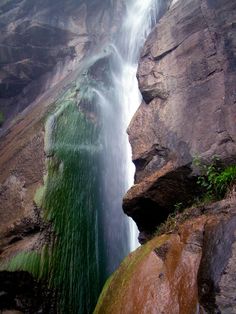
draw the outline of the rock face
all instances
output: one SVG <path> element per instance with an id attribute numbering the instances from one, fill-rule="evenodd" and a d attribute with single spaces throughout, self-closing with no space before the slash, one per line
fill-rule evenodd
<path id="1" fill-rule="evenodd" d="M 141 313 L 189 314 L 198 313 L 235 313 L 236 309 L 235 300 L 235 294 L 236 288 L 235 277 L 236 213 L 236 201 L 235 196 L 233 198 L 213 204 L 209 207 L 202 208 L 199 217 L 192 218 L 179 227 L 177 232 L 156 237 L 127 257 L 120 267 L 108 281 L 104 288 L 94 313 L 98 314 L 113 313 L 117 314 L 122 313 Z"/>
<path id="2" fill-rule="evenodd" d="M 4 115 L 5 120 L 8 120 L 21 111 L 31 103 L 51 86 L 58 82 L 76 67 L 81 59 L 98 44 L 100 45 L 115 29 L 117 21 L 120 17 L 121 1 L 103 1 L 102 3 L 98 1 L 74 0 L 66 1 L 7 0 L 0 3 L 0 25 L 1 29 L 0 44 L 0 57 L 1 61 L 0 68 L 0 110 Z"/>
<path id="3" fill-rule="evenodd" d="M 48 302 L 49 298 L 49 294 L 46 288 L 38 284 L 32 277 L 29 273 L 25 272 L 4 272 L 4 271 L 0 273 L 0 289 L 1 293 L 0 300 L 0 309 L 1 313 L 6 314 L 36 313 L 51 313 L 51 307 L 53 303 L 52 299 Z M 5 311 L 6 308 L 10 310 Z"/>
<path id="4" fill-rule="evenodd" d="M 235 25 L 236 15 L 236 2 L 229 0 L 188 0 L 177 2 L 159 22 L 150 35 L 143 50 L 139 65 L 138 74 L 139 85 L 144 100 L 134 117 L 128 129 L 129 137 L 133 153 L 133 158 L 136 168 L 136 183 L 127 194 L 124 200 L 124 211 L 134 218 L 141 232 L 151 232 L 172 211 L 176 203 L 191 201 L 197 193 L 192 164 L 194 156 L 198 156 L 207 162 L 211 162 L 211 158 L 216 155 L 226 164 L 235 162 L 236 154 L 236 147 L 235 143 L 236 135 L 235 123 L 236 119 L 236 95 L 235 88 L 236 62 L 235 47 L 236 29 Z"/>

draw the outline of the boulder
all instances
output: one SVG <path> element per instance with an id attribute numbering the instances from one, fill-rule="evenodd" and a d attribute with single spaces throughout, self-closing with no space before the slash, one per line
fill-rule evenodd
<path id="1" fill-rule="evenodd" d="M 207 313 L 234 313 L 236 309 L 235 300 L 236 283 L 235 278 L 235 250 L 236 240 L 235 236 L 236 224 L 236 197 L 222 201 L 203 208 L 190 210 L 196 213 L 174 231 L 156 237 L 129 255 L 107 282 L 104 287 L 95 310 L 94 314 L 106 314 L 110 313 L 119 314 L 123 313 L 130 314 L 137 313 L 141 314 L 150 313 L 180 314 Z"/>

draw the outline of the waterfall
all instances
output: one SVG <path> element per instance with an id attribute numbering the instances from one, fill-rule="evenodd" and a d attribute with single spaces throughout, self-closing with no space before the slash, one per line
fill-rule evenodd
<path id="1" fill-rule="evenodd" d="M 127 242 L 126 235 L 128 230 L 129 247 L 128 250 L 133 251 L 138 245 L 138 233 L 136 225 L 131 218 L 127 218 L 122 212 L 122 199 L 125 193 L 133 183 L 134 177 L 134 166 L 132 162 L 131 149 L 128 140 L 126 130 L 131 119 L 141 102 L 142 98 L 138 86 L 136 75 L 140 51 L 158 13 L 158 1 L 152 0 L 130 0 L 127 5 L 123 23 L 117 36 L 109 46 L 110 54 L 109 72 L 110 78 L 110 82 L 109 87 L 102 86 L 97 92 L 103 119 L 103 152 L 102 159 L 104 163 L 103 182 L 103 197 L 104 203 L 102 219 L 102 225 L 107 227 L 103 235 L 106 246 L 105 258 L 106 262 L 106 274 L 110 273 L 117 267 L 122 255 L 120 248 L 123 244 Z"/>
<path id="2" fill-rule="evenodd" d="M 45 151 L 47 158 L 46 166 L 47 174 L 44 178 L 44 185 L 40 187 L 35 196 L 35 206 L 43 209 L 45 222 L 49 222 L 50 230 L 48 237 L 52 237 L 51 245 L 45 245 L 40 252 L 27 252 L 15 257 L 9 265 L 9 270 L 25 270 L 33 273 L 36 278 L 45 280 L 46 284 L 55 294 L 54 300 L 57 313 L 91 313 L 96 303 L 99 294 L 106 279 L 115 270 L 126 255 L 137 247 L 137 227 L 122 211 L 122 199 L 129 187 L 133 184 L 134 168 L 131 159 L 131 151 L 126 130 L 133 114 L 141 102 L 136 74 L 139 55 L 145 40 L 165 0 L 127 0 L 124 18 L 117 35 L 106 47 L 101 47 L 101 52 L 87 58 L 78 71 L 78 77 L 52 106 L 45 128 Z"/>

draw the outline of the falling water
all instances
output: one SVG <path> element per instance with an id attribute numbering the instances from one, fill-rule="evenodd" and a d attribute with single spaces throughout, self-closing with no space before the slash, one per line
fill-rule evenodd
<path id="1" fill-rule="evenodd" d="M 102 157 L 105 162 L 104 183 L 103 190 L 105 193 L 103 197 L 104 203 L 102 225 L 107 227 L 104 234 L 104 240 L 106 243 L 106 253 L 105 251 L 107 266 L 106 273 L 110 273 L 117 266 L 121 256 L 119 243 L 125 243 L 125 228 L 129 229 L 129 251 L 133 250 L 138 246 L 137 235 L 137 228 L 132 219 L 125 217 L 121 212 L 121 202 L 125 193 L 133 183 L 134 173 L 134 167 L 132 163 L 131 151 L 126 130 L 131 119 L 141 102 L 142 98 L 138 87 L 138 83 L 136 77 L 137 68 L 140 51 L 157 15 L 159 6 L 159 2 L 155 0 L 130 0 L 127 4 L 127 9 L 123 24 L 117 37 L 110 46 L 110 70 L 111 84 L 109 88 L 102 88 L 98 91 L 101 108 L 107 108 L 107 103 L 109 106 L 109 110 L 106 109 L 102 114 L 104 118 L 104 131 L 103 135 L 104 143 L 104 153 Z"/>
<path id="2" fill-rule="evenodd" d="M 140 51 L 160 9 L 165 0 L 127 0 L 124 21 L 116 37 L 99 55 L 94 55 L 91 60 L 87 60 L 77 80 L 54 105 L 54 111 L 46 122 L 45 149 L 47 157 L 47 173 L 43 187 L 39 189 L 35 199 L 37 206 L 44 209 L 45 220 L 51 223 L 54 236 L 52 246 L 45 246 L 41 252 L 25 254 L 15 257 L 10 266 L 10 270 L 28 270 L 38 278 L 46 280 L 48 287 L 55 291 L 56 308 L 58 313 L 91 313 L 95 305 L 100 291 L 107 277 L 117 268 L 124 257 L 131 251 L 137 247 L 137 230 L 132 220 L 127 218 L 122 211 L 122 198 L 133 182 L 134 170 L 131 160 L 131 149 L 129 145 L 126 130 L 132 116 L 141 102 L 141 98 L 136 77 L 137 65 Z"/>

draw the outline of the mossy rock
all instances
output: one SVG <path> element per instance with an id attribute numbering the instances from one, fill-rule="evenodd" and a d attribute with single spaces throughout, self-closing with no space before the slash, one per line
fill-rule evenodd
<path id="1" fill-rule="evenodd" d="M 135 278 L 136 273 L 139 268 L 148 258 L 151 252 L 155 250 L 157 247 L 161 247 L 169 238 L 169 236 L 166 235 L 157 237 L 140 247 L 135 251 L 127 256 L 118 269 L 107 281 L 104 286 L 99 298 L 98 302 L 93 314 L 101 314 L 112 313 L 116 314 L 118 313 L 122 313 L 122 305 L 130 287 L 129 286 L 132 278 Z"/>

